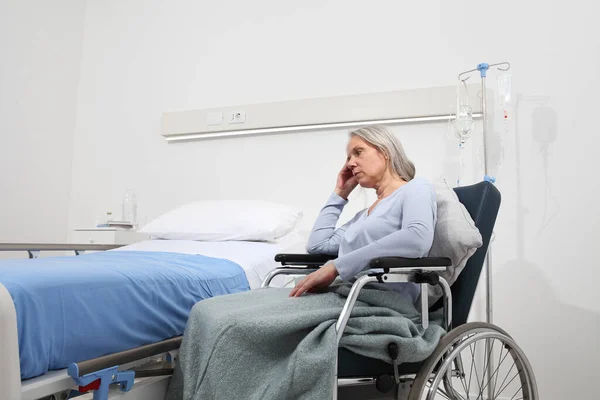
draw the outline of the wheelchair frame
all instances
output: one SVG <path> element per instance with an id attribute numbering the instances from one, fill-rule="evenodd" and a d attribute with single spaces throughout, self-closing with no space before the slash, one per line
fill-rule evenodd
<path id="1" fill-rule="evenodd" d="M 531 400 L 538 400 L 537 386 L 531 372 L 531 366 L 527 360 L 524 353 L 506 332 L 490 324 L 478 323 L 464 325 L 452 331 L 452 294 L 449 283 L 437 274 L 447 269 L 451 262 L 449 258 L 428 257 L 413 259 L 398 257 L 381 257 L 371 260 L 368 273 L 358 278 L 353 285 L 335 326 L 338 349 L 347 323 L 360 291 L 367 283 L 387 283 L 410 282 L 420 284 L 421 290 L 420 302 L 423 328 L 427 328 L 429 324 L 428 286 L 436 284 L 440 286 L 443 293 L 444 315 L 443 325 L 452 343 L 447 344 L 441 341 L 436 350 L 423 364 L 418 374 L 396 374 L 395 379 L 398 388 L 397 399 L 401 396 L 414 396 L 408 400 L 419 399 L 419 394 L 413 395 L 411 385 L 401 385 L 401 382 L 418 382 L 422 387 L 429 378 L 433 379 L 432 387 L 437 388 L 442 382 L 446 385 L 447 373 L 456 375 L 465 373 L 457 358 L 461 351 L 476 340 L 486 340 L 487 345 L 491 338 L 499 339 L 515 353 L 529 376 L 525 378 L 520 371 L 521 379 L 532 379 L 525 390 Z M 278 254 L 275 259 L 284 265 L 272 271 L 263 282 L 262 287 L 268 287 L 270 282 L 276 275 L 306 275 L 314 272 L 334 257 L 319 255 L 310 255 Z M 353 378 L 338 378 L 338 356 L 336 352 L 335 371 L 332 382 L 333 390 L 333 400 L 338 399 L 338 387 L 374 384 L 377 377 Z M 469 339 L 462 340 L 463 331 L 467 333 L 478 333 Z M 424 380 L 422 370 L 429 370 Z M 438 373 L 433 373 L 439 363 Z M 433 398 L 431 390 L 428 399 Z"/>

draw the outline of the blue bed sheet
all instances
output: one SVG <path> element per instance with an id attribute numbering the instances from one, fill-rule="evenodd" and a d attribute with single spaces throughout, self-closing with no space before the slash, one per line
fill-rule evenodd
<path id="1" fill-rule="evenodd" d="M 0 281 L 8 290 L 14 300 L 17 317 L 21 374 L 22 379 L 38 376 L 52 370 L 65 368 L 72 363 L 140 346 L 183 334 L 190 310 L 200 300 L 220 295 L 246 291 L 250 289 L 244 270 L 237 264 L 229 260 L 196 255 L 160 252 L 122 251 L 107 251 L 76 256 L 50 257 L 28 260 L 4 260 L 0 262 Z"/>

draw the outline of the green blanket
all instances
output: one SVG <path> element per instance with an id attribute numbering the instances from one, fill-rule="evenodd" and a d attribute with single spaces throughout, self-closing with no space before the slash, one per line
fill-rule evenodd
<path id="1" fill-rule="evenodd" d="M 296 298 L 288 298 L 289 289 L 268 288 L 207 299 L 196 304 L 192 309 L 184 335 L 177 364 L 170 384 L 167 400 L 270 399 L 326 399 L 332 397 L 332 381 L 335 370 L 335 355 L 337 351 L 335 325 L 350 289 L 350 284 L 331 285 L 327 293 L 311 294 Z M 431 316 L 430 326 L 424 331 L 420 325 L 420 314 L 409 300 L 396 292 L 366 287 L 361 292 L 343 336 L 340 345 L 354 352 L 391 363 L 387 350 L 389 343 L 396 342 L 400 350 L 400 360 L 404 362 L 421 362 L 432 353 L 444 331 L 441 325 L 441 315 Z"/>

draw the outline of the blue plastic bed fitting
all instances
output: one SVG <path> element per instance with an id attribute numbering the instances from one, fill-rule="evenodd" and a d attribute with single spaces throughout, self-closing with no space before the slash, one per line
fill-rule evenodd
<path id="1" fill-rule="evenodd" d="M 132 389 L 135 376 L 135 371 L 118 371 L 118 366 L 114 366 L 79 377 L 79 369 L 76 363 L 71 363 L 68 368 L 68 373 L 73 379 L 79 387 L 79 392 L 84 393 L 90 390 L 94 390 L 93 395 L 93 400 L 108 400 L 109 388 L 111 384 L 119 384 L 122 392 L 126 392 Z"/>
<path id="2" fill-rule="evenodd" d="M 481 71 L 480 72 L 481 78 L 486 77 L 487 71 L 489 67 L 489 64 L 485 63 L 482 63 L 477 66 L 477 70 Z"/>

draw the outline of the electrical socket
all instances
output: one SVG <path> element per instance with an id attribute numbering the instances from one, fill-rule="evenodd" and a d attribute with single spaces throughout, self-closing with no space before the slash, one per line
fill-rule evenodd
<path id="1" fill-rule="evenodd" d="M 245 123 L 246 119 L 246 115 L 245 111 L 232 111 L 228 113 L 228 123 L 233 124 L 241 123 Z"/>

